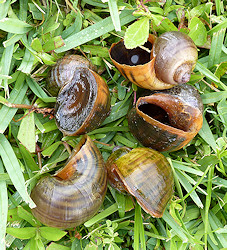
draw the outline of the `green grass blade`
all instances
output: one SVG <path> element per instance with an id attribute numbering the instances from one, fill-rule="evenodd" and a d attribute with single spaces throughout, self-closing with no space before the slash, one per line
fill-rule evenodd
<path id="1" fill-rule="evenodd" d="M 114 30 L 114 25 L 113 25 L 111 17 L 107 17 L 101 21 L 71 36 L 64 40 L 65 44 L 66 45 L 62 47 L 55 50 L 58 53 L 62 52 L 67 51 L 73 48 L 88 42 L 105 34 Z M 119 16 L 120 18 L 121 26 L 126 24 L 136 19 L 132 14 L 133 11 L 129 10 L 123 10 Z"/>
<path id="2" fill-rule="evenodd" d="M 4 180 L 0 180 L 0 222 L 1 220 L 0 227 L 0 250 L 4 250 L 5 248 L 5 237 L 7 220 L 8 206 L 8 199 L 6 182 Z M 3 163 L 2 162 L 0 158 L 0 173 L 4 173 Z"/>
<path id="3" fill-rule="evenodd" d="M 216 76 L 201 63 L 198 61 L 196 65 L 196 69 L 201 73 L 206 76 L 206 77 L 212 81 L 213 81 L 222 87 L 223 90 L 227 90 L 227 86 L 222 83 L 217 76 Z"/>
<path id="4" fill-rule="evenodd" d="M 220 31 L 222 29 L 223 29 L 227 28 L 227 19 L 226 19 L 220 23 L 212 28 L 213 29 L 209 30 L 207 34 L 209 35 L 213 35 L 214 33 Z"/>
<path id="5" fill-rule="evenodd" d="M 213 34 L 211 46 L 209 54 L 208 68 L 212 67 L 214 65 L 219 63 L 220 61 L 222 49 L 223 41 L 224 41 L 225 33 L 226 29 L 221 29 L 221 30 Z"/>
<path id="6" fill-rule="evenodd" d="M 116 31 L 121 31 L 121 27 L 119 15 L 118 10 L 117 4 L 117 0 L 109 0 L 108 3 L 109 8 L 112 20 Z"/>
<path id="7" fill-rule="evenodd" d="M 187 192 L 190 192 L 193 188 L 191 184 L 189 182 L 183 175 L 180 171 L 176 171 L 176 175 L 177 175 L 179 180 L 181 184 Z M 199 197 L 195 191 L 194 189 L 190 194 L 190 196 L 194 202 L 195 202 L 198 207 L 203 208 L 203 204 Z"/>
<path id="8" fill-rule="evenodd" d="M 203 120 L 203 124 L 201 130 L 200 129 L 199 134 L 208 145 L 210 145 L 211 149 L 212 147 L 215 152 L 216 152 L 217 148 L 217 145 L 215 140 L 208 123 L 204 115 Z"/>
<path id="9" fill-rule="evenodd" d="M 139 250 L 140 249 L 139 245 L 140 247 L 140 224 L 141 210 L 138 204 L 136 202 L 135 211 L 134 232 L 134 248 L 135 250 Z"/>
<path id="10" fill-rule="evenodd" d="M 5 0 L 7 1 L 1 1 L 0 6 L 0 20 L 6 17 L 10 6 L 11 1 L 9 0 Z"/>
<path id="11" fill-rule="evenodd" d="M 28 203 L 31 208 L 34 208 L 35 206 L 34 202 L 33 202 L 28 194 L 26 189 L 24 177 L 20 167 L 20 165 L 14 152 L 9 142 L 3 134 L 0 134 L 0 154 L 7 172 L 9 175 L 12 182 L 17 190 L 18 191 L 25 202 Z"/>
<path id="12" fill-rule="evenodd" d="M 31 90 L 32 90 L 33 93 L 40 98 L 48 98 L 48 96 L 38 84 L 35 80 L 28 76 L 26 78 L 26 82 Z"/>
<path id="13" fill-rule="evenodd" d="M 27 89 L 28 88 L 26 84 L 24 84 L 25 75 L 22 72 L 18 77 L 14 89 L 11 91 L 9 100 L 8 101 L 12 103 L 21 104 L 22 101 L 26 93 Z M 4 132 L 7 128 L 10 122 L 14 116 L 16 114 L 17 110 L 16 108 L 10 108 L 6 106 L 2 106 L 2 107 L 0 110 L 1 123 L 0 124 L 0 133 L 4 133 Z"/>
<path id="14" fill-rule="evenodd" d="M 115 203 L 109 207 L 102 212 L 98 214 L 91 219 L 84 223 L 84 224 L 86 227 L 90 227 L 97 222 L 103 219 L 116 212 L 117 210 L 118 212 L 118 208 L 117 203 Z"/>

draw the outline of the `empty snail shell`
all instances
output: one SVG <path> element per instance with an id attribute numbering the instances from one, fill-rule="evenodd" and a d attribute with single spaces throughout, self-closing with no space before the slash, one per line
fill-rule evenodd
<path id="1" fill-rule="evenodd" d="M 53 96 L 57 96 L 58 92 L 59 92 L 60 88 L 72 80 L 74 73 L 76 68 L 88 68 L 94 71 L 95 70 L 95 66 L 90 63 L 90 61 L 83 57 L 79 55 L 69 54 L 70 55 L 66 55 L 57 61 L 57 62 L 51 69 L 49 73 L 49 77 L 47 79 L 47 88 L 48 92 L 52 94 Z"/>
<path id="2" fill-rule="evenodd" d="M 46 176 L 40 179 L 33 190 L 32 189 L 31 197 L 34 201 L 37 207 L 32 210 L 33 215 L 44 224 L 48 226 L 60 228 L 68 228 L 77 226 L 83 223 L 97 213 L 104 199 L 107 187 L 107 175 L 102 156 L 98 149 L 88 136 L 84 136 L 72 153 L 64 168 L 53 176 Z"/>
<path id="3" fill-rule="evenodd" d="M 105 81 L 96 73 L 90 69 L 84 66 L 82 67 L 75 67 L 73 73 L 71 69 L 69 69 L 69 80 L 64 84 L 62 86 L 58 94 L 55 107 L 55 117 L 56 123 L 60 131 L 65 135 L 73 136 L 87 133 L 96 128 L 100 125 L 108 115 L 110 110 L 110 96 L 108 87 Z M 61 78 L 62 79 L 66 78 L 67 74 L 65 72 Z M 63 68 L 66 72 L 68 70 L 64 64 Z M 57 67 L 60 69 L 60 65 Z"/>
<path id="4" fill-rule="evenodd" d="M 124 147 L 118 149 L 111 154 L 106 163 L 108 179 L 109 183 L 115 188 L 120 191 L 125 190 L 135 197 L 137 201 L 143 209 L 145 211 L 155 217 L 162 217 L 164 211 L 173 193 L 173 176 L 171 167 L 166 158 L 160 153 L 152 149 L 146 148 L 141 148 L 131 149 Z"/>
<path id="5" fill-rule="evenodd" d="M 126 49 L 123 40 L 112 45 L 109 51 L 110 57 L 117 68 L 123 76 L 140 87 L 153 90 L 167 89 L 181 83 L 185 83 L 189 81 L 191 73 L 195 66 L 198 56 L 197 48 L 192 39 L 186 34 L 176 31 L 171 31 L 163 34 L 157 38 L 153 35 L 149 35 L 148 41 L 142 46 L 145 48 L 138 47 L 134 49 Z"/>
<path id="6" fill-rule="evenodd" d="M 182 84 L 169 89 L 160 91 L 151 91 L 150 95 L 139 98 L 136 103 L 136 106 L 131 109 L 128 114 L 128 122 L 129 128 L 132 133 L 144 146 L 153 148 L 159 151 L 173 151 L 178 150 L 190 142 L 202 127 L 203 119 L 202 112 L 203 114 L 203 106 L 201 98 L 197 90 L 192 85 Z"/>

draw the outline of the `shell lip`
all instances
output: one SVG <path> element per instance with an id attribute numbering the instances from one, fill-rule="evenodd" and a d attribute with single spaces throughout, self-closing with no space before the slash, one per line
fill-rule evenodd
<path id="1" fill-rule="evenodd" d="M 131 67 L 133 68 L 138 67 L 142 67 L 147 64 L 148 64 L 154 59 L 153 55 L 153 45 L 156 39 L 156 36 L 149 34 L 149 36 L 147 41 L 145 44 L 147 43 L 147 46 L 142 45 L 149 50 L 151 51 L 149 53 L 146 49 L 142 49 L 139 47 L 137 47 L 133 49 L 127 49 L 124 45 L 124 41 L 122 38 L 119 42 L 115 43 L 112 44 L 109 50 L 109 54 L 111 59 L 115 64 L 120 65 L 122 66 L 120 67 Z M 145 54 L 147 54 L 147 58 L 145 62 L 143 63 L 135 63 L 136 59 L 133 54 L 132 57 L 131 63 L 121 62 L 121 60 L 117 60 L 116 56 L 114 54 L 113 56 L 113 51 L 118 48 L 121 43 L 123 48 L 122 50 L 124 49 L 123 53 L 128 56 L 128 53 L 137 50 L 139 50 L 143 52 L 145 51 Z M 151 48 L 148 47 L 152 46 Z M 114 52 L 117 53 L 118 51 Z M 148 46 L 149 45 L 151 46 Z"/>
<path id="2" fill-rule="evenodd" d="M 150 99 L 151 100 L 147 99 L 150 97 L 151 99 L 151 96 L 147 96 L 147 98 L 145 97 L 140 97 L 137 102 L 136 105 L 136 110 L 139 116 L 140 115 L 146 122 L 151 123 L 153 123 L 154 126 L 156 124 L 157 127 L 161 127 L 165 130 L 171 132 L 169 133 L 177 134 L 183 136 L 196 133 L 193 131 L 191 131 L 190 127 L 186 130 L 181 129 L 176 127 L 171 126 L 171 124 L 166 124 L 156 119 L 142 111 L 141 111 L 139 107 L 145 104 L 151 104 L 160 108 L 164 111 L 166 112 L 167 116 L 169 115 L 168 113 L 162 105 L 162 107 L 155 103 Z M 168 117 L 167 118 L 168 120 Z"/>
<path id="3" fill-rule="evenodd" d="M 76 170 L 72 168 L 72 167 L 67 164 L 69 164 L 71 159 L 76 156 L 83 147 L 85 147 L 86 143 L 89 143 L 90 137 L 84 134 L 79 142 L 73 150 L 72 154 L 70 156 L 64 166 L 57 171 L 56 172 L 53 176 L 57 178 L 60 181 L 67 180 L 71 178 L 75 172 Z M 71 172 L 69 170 L 67 175 L 65 174 L 70 167 Z"/>

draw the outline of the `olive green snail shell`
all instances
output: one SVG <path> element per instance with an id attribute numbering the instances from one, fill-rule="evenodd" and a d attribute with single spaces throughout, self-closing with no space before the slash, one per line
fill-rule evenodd
<path id="1" fill-rule="evenodd" d="M 203 106 L 201 98 L 197 90 L 193 86 L 186 84 L 180 84 L 170 89 L 157 91 L 152 91 L 148 94 L 139 98 L 136 103 L 136 106 L 131 109 L 128 114 L 128 125 L 131 132 L 143 146 L 152 148 L 159 151 L 175 151 L 180 149 L 191 141 L 196 135 L 201 128 L 203 123 Z"/>
<path id="2" fill-rule="evenodd" d="M 123 147 L 113 152 L 106 162 L 109 183 L 119 191 L 126 191 L 136 198 L 137 201 L 143 209 L 147 213 L 154 217 L 162 217 L 162 216 L 167 205 L 173 194 L 173 174 L 170 165 L 165 157 L 160 153 L 152 149 L 146 148 L 141 148 L 131 149 Z"/>
<path id="3" fill-rule="evenodd" d="M 75 227 L 85 222 L 96 214 L 103 202 L 107 188 L 107 174 L 103 159 L 98 149 L 88 136 L 84 136 L 73 151 L 64 168 L 58 172 L 53 176 L 45 176 L 40 179 L 32 191 L 31 196 L 37 207 L 31 210 L 35 217 L 44 224 L 51 227 L 62 228 L 68 228 Z"/>

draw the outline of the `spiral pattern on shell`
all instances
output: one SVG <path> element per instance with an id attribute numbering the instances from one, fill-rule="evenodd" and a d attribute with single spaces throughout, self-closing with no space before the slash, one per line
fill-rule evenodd
<path id="1" fill-rule="evenodd" d="M 98 149 L 88 136 L 84 136 L 78 145 L 73 151 L 64 168 L 58 172 L 53 176 L 45 176 L 40 179 L 32 191 L 31 196 L 37 207 L 32 210 L 33 215 L 44 224 L 48 226 L 60 228 L 69 228 L 77 226 L 83 223 L 96 214 L 104 200 L 107 187 L 107 174 L 103 159 Z"/>

